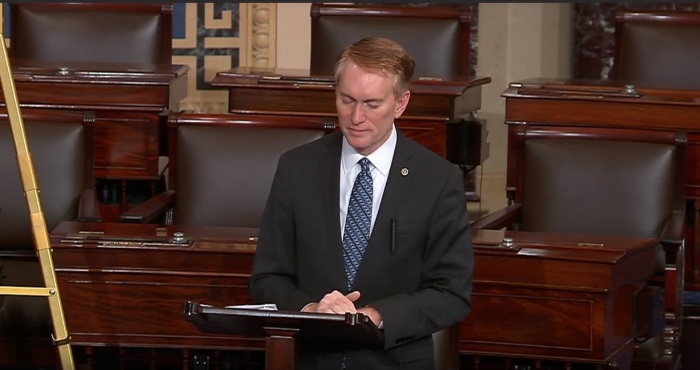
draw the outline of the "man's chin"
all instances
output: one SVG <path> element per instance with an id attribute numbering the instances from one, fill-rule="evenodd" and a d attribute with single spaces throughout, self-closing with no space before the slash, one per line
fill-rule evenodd
<path id="1" fill-rule="evenodd" d="M 360 152 L 370 146 L 370 140 L 367 138 L 361 137 L 363 138 L 357 137 L 347 137 L 347 140 L 350 146 L 351 146 L 359 152 Z"/>

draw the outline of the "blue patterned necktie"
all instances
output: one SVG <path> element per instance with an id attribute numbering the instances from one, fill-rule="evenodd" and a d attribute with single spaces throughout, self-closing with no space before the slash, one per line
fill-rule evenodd
<path id="1" fill-rule="evenodd" d="M 370 171 L 370 161 L 366 158 L 362 158 L 359 162 L 361 166 L 361 170 L 355 180 L 350 197 L 346 219 L 343 240 L 343 254 L 344 258 L 348 289 L 352 287 L 370 236 L 370 231 L 372 211 L 373 187 Z"/>

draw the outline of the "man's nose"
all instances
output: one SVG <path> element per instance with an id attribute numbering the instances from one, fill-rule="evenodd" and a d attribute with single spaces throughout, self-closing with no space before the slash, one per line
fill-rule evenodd
<path id="1" fill-rule="evenodd" d="M 353 109 L 352 116 L 352 118 L 354 123 L 359 123 L 364 121 L 365 119 L 365 109 L 363 104 L 356 104 Z"/>

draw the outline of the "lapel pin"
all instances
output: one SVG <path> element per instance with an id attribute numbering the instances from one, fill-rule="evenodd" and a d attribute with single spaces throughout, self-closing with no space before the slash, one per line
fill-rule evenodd
<path id="1" fill-rule="evenodd" d="M 405 177 L 406 176 L 410 173 L 409 172 L 408 168 L 405 167 L 401 169 L 401 175 Z"/>

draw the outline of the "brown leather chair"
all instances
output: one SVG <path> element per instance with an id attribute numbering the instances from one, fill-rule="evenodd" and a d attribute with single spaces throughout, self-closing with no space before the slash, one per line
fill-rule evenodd
<path id="1" fill-rule="evenodd" d="M 47 228 L 50 232 L 60 221 L 81 219 L 99 221 L 100 217 L 95 195 L 93 173 L 93 138 L 94 116 L 90 113 L 34 109 L 21 109 L 26 138 L 40 192 L 41 205 Z M 34 242 L 31 231 L 26 202 L 24 196 L 7 114 L 4 108 L 0 113 L 0 177 L 0 220 L 0 255 L 34 255 Z"/>
<path id="2" fill-rule="evenodd" d="M 10 46 L 8 53 L 11 58 L 29 59 L 53 61 L 72 61 L 157 64 L 170 64 L 172 56 L 172 3 L 29 3 L 10 3 Z"/>
<path id="3" fill-rule="evenodd" d="M 93 185 L 92 138 L 93 120 L 91 113 L 22 109 L 22 114 L 26 139 L 34 170 L 47 231 L 51 231 L 59 222 L 71 220 L 100 221 L 99 211 Z M 2 267 L 0 285 L 15 286 L 45 286 L 36 252 L 27 203 L 25 199 L 7 114 L 3 109 L 0 113 L 0 203 L 0 263 Z M 18 361 L 9 365 L 26 365 L 32 363 L 39 351 L 37 347 L 28 347 L 24 339 L 31 340 L 38 338 L 48 344 L 53 333 L 46 298 L 22 296 L 1 296 L 0 301 L 0 354 L 7 353 L 11 354 L 9 361 Z M 49 360 L 55 360 L 55 354 Z"/>
<path id="4" fill-rule="evenodd" d="M 169 144 L 168 190 L 131 209 L 121 216 L 122 221 L 145 223 L 157 222 L 182 225 L 193 225 L 255 227 L 259 226 L 280 155 L 287 150 L 319 138 L 334 128 L 334 123 L 322 118 L 305 118 L 265 115 L 171 113 L 168 124 Z M 167 218 L 162 217 L 170 212 Z"/>
<path id="5" fill-rule="evenodd" d="M 312 3 L 311 8 L 311 70 L 332 71 L 336 60 L 341 50 L 353 42 L 368 36 L 381 36 L 393 39 L 402 44 L 412 55 L 416 62 L 415 78 L 426 77 L 469 76 L 470 72 L 469 52 L 470 48 L 470 11 L 465 4 L 454 6 L 447 5 L 411 6 L 388 4 L 352 4 Z"/>
<path id="6" fill-rule="evenodd" d="M 684 274 L 685 177 L 686 135 L 669 131 L 580 127 L 563 129 L 554 127 L 523 125 L 511 132 L 509 139 L 507 185 L 508 206 L 474 222 L 472 227 L 487 229 L 507 229 L 542 232 L 652 237 L 661 240 L 657 261 L 657 274 L 649 284 L 663 287 L 666 330 L 662 335 L 660 326 L 649 343 L 668 345 L 653 356 L 668 357 L 661 362 L 677 362 L 679 340 L 682 330 L 682 319 Z M 662 324 L 664 320 L 656 311 L 645 317 L 656 317 Z M 640 322 L 635 324 L 641 326 L 649 324 Z M 639 338 L 641 343 L 649 338 Z"/>
<path id="7" fill-rule="evenodd" d="M 620 10 L 615 14 L 615 36 L 614 63 L 610 74 L 610 78 L 622 80 L 641 87 L 648 87 L 686 89 L 700 89 L 700 74 L 697 69 L 700 64 L 700 13 L 675 11 L 642 11 Z"/>

